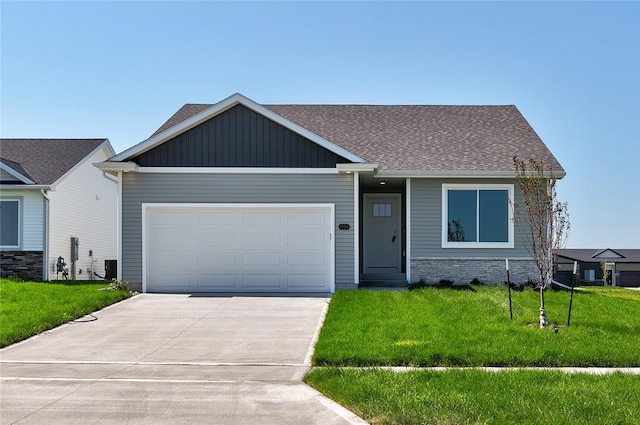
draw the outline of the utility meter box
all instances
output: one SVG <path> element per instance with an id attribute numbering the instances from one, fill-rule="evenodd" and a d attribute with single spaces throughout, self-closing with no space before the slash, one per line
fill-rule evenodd
<path id="1" fill-rule="evenodd" d="M 70 249 L 71 257 L 71 261 L 74 262 L 78 260 L 79 258 L 79 238 L 77 237 L 71 237 L 71 251 Z"/>

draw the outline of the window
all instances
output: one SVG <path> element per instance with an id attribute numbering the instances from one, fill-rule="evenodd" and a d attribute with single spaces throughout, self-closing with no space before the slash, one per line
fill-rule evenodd
<path id="1" fill-rule="evenodd" d="M 584 280 L 587 281 L 591 282 L 595 281 L 595 270 L 584 270 Z"/>
<path id="2" fill-rule="evenodd" d="M 443 221 L 442 242 L 442 247 L 479 248 L 514 248 L 512 211 L 509 200 L 513 198 L 513 185 L 496 185 L 490 184 L 481 186 L 465 184 L 444 184 L 442 194 Z"/>
<path id="3" fill-rule="evenodd" d="M 17 199 L 2 199 L 0 202 L 0 246 L 7 248 L 18 248 L 20 245 L 19 234 L 20 236 L 20 201 Z"/>
<path id="4" fill-rule="evenodd" d="M 392 204 L 390 203 L 373 203 L 373 216 L 376 217 L 391 217 L 391 208 Z"/>

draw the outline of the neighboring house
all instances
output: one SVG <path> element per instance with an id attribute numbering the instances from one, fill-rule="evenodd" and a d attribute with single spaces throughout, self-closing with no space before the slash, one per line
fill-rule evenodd
<path id="1" fill-rule="evenodd" d="M 577 285 L 604 285 L 602 265 L 605 262 L 605 268 L 610 272 L 606 284 L 609 285 L 629 287 L 640 287 L 640 249 L 602 249 L 598 250 L 592 249 L 563 249 L 557 253 L 557 264 L 555 276 L 555 280 L 569 285 L 572 283 L 574 262 L 576 262 Z"/>
<path id="2" fill-rule="evenodd" d="M 74 274 L 76 279 L 97 279 L 93 272 L 105 276 L 104 260 L 115 260 L 117 253 L 117 183 L 113 177 L 95 168 L 92 163 L 102 162 L 115 154 L 107 139 L 0 139 L 0 222 L 0 274 L 22 276 L 35 280 L 63 279 L 63 273 L 57 273 L 58 256 L 64 258 L 70 279 Z M 72 237 L 77 243 L 77 262 L 72 259 Z"/>
<path id="3" fill-rule="evenodd" d="M 144 292 L 332 292 L 337 288 L 354 288 L 363 282 L 373 280 L 437 282 L 445 277 L 463 285 L 476 278 L 488 283 L 505 281 L 504 258 L 511 259 L 511 279 L 524 281 L 538 274 L 513 222 L 510 202 L 522 200 L 514 185 L 513 157 L 541 159 L 561 178 L 566 173 L 515 106 L 385 106 L 363 105 L 261 105 L 237 93 L 213 105 L 186 104 L 149 138 L 97 166 L 118 176 L 120 192 L 119 231 L 121 238 L 118 275 Z"/>

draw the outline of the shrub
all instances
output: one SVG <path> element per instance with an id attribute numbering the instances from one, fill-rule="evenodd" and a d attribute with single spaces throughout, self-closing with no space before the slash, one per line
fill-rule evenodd
<path id="1" fill-rule="evenodd" d="M 424 277 L 421 277 L 419 280 L 408 285 L 408 290 L 413 290 L 426 287 L 429 286 Z"/>

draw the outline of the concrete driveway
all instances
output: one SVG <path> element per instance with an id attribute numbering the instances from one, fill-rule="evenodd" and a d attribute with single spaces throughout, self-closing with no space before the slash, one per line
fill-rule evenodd
<path id="1" fill-rule="evenodd" d="M 365 424 L 362 420 L 300 382 L 309 365 L 311 348 L 327 307 L 328 298 L 298 297 L 215 297 L 176 295 L 143 294 L 0 351 L 0 424 L 99 424 L 104 423 L 143 424 Z"/>

